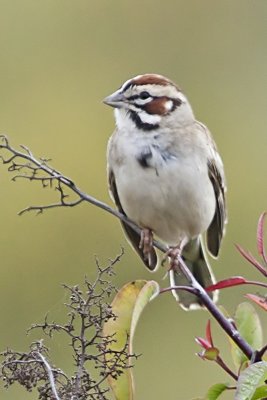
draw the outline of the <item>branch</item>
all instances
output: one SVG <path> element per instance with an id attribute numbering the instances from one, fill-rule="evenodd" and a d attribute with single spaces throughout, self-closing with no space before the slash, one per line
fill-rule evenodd
<path id="1" fill-rule="evenodd" d="M 175 290 L 183 290 L 191 293 L 197 296 L 199 295 L 199 291 L 191 286 L 184 286 L 180 285 L 178 286 L 172 286 L 165 288 L 164 288 L 160 290 L 160 294 L 171 291 Z"/>
<path id="2" fill-rule="evenodd" d="M 55 182 L 56 184 L 56 190 L 58 190 L 60 194 L 60 199 L 57 203 L 46 205 L 30 206 L 20 211 L 19 215 L 32 211 L 36 211 L 38 214 L 43 213 L 43 210 L 60 207 L 72 207 L 78 205 L 84 201 L 96 206 L 111 214 L 127 224 L 136 232 L 140 234 L 141 230 L 137 225 L 123 214 L 107 205 L 105 202 L 100 201 L 84 192 L 69 178 L 47 164 L 50 159 L 43 158 L 37 159 L 27 147 L 22 145 L 20 147 L 25 151 L 18 151 L 10 145 L 8 138 L 4 135 L 0 135 L 0 140 L 3 142 L 0 145 L 0 149 L 6 150 L 12 155 L 8 158 L 5 158 L 1 155 L 0 158 L 4 164 L 9 164 L 8 171 L 11 172 L 25 170 L 24 175 L 19 174 L 14 176 L 12 179 L 14 181 L 20 178 L 26 179 L 30 181 L 40 181 L 43 187 L 46 187 L 48 181 L 51 188 Z M 78 197 L 77 201 L 70 202 L 64 201 L 68 196 L 64 191 L 64 186 Z M 154 239 L 154 244 L 160 251 L 167 252 L 167 247 Z M 24 163 L 18 163 L 19 160 L 24 160 Z"/>
<path id="3" fill-rule="evenodd" d="M 238 377 L 225 363 L 219 355 L 216 360 L 216 363 L 227 373 L 236 381 L 238 381 Z"/>
<path id="4" fill-rule="evenodd" d="M 263 346 L 261 350 L 260 348 L 260 350 L 255 352 L 255 355 L 257 359 L 261 359 L 266 351 L 267 351 L 267 344 Z"/>
<path id="5" fill-rule="evenodd" d="M 27 147 L 21 145 L 22 151 L 18 151 L 11 146 L 6 136 L 0 134 L 0 140 L 2 139 L 3 144 L 0 144 L 0 149 L 5 149 L 12 155 L 8 158 L 1 157 L 4 164 L 9 164 L 8 170 L 12 172 L 24 170 L 26 174 L 22 175 L 24 179 L 41 181 L 44 187 L 47 186 L 48 181 L 51 187 L 55 181 L 57 185 L 56 188 L 60 194 L 60 202 L 48 205 L 34 206 L 27 207 L 18 214 L 21 215 L 27 211 L 36 211 L 41 214 L 45 209 L 59 207 L 71 207 L 79 204 L 84 201 L 94 205 L 115 216 L 128 225 L 136 232 L 140 234 L 141 230 L 137 225 L 123 214 L 82 191 L 73 181 L 48 165 L 48 159 L 42 158 L 38 160 Z M 196 293 L 208 310 L 218 322 L 222 328 L 232 339 L 246 356 L 251 360 L 255 353 L 248 343 L 241 337 L 239 333 L 222 313 L 219 309 L 213 302 L 203 287 L 198 282 L 193 275 L 184 262 L 181 256 L 179 256 L 179 266 L 182 272 L 191 283 L 191 287 L 182 289 Z M 156 248 L 165 253 L 168 251 L 168 247 L 160 242 L 154 239 L 153 244 Z M 77 196 L 77 200 L 72 202 L 67 202 L 66 199 L 68 196 L 64 191 L 65 187 Z M 21 174 L 14 176 L 13 181 L 22 177 Z M 18 163 L 18 160 L 24 160 L 24 163 Z"/>
<path id="6" fill-rule="evenodd" d="M 241 350 L 248 358 L 249 360 L 253 358 L 255 352 L 249 344 L 241 337 L 239 332 L 227 318 L 223 314 L 220 310 L 211 299 L 206 291 L 199 283 L 195 278 L 192 273 L 186 265 L 182 257 L 180 255 L 179 260 L 180 268 L 183 273 L 191 283 L 192 287 L 198 291 L 198 296 L 202 302 L 209 311 L 217 321 L 225 332 L 226 332 Z"/>
<path id="7" fill-rule="evenodd" d="M 49 364 L 44 356 L 39 352 L 37 352 L 38 357 L 39 357 L 44 365 L 48 375 L 48 377 L 50 384 L 52 392 L 55 397 L 56 400 L 60 400 L 60 399 L 57 392 L 54 378 L 52 370 Z"/>

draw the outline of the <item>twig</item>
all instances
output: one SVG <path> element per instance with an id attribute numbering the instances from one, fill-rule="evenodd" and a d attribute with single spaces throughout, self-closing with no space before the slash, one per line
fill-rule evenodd
<path id="1" fill-rule="evenodd" d="M 57 391 L 53 374 L 52 370 L 49 364 L 44 356 L 39 352 L 37 352 L 38 357 L 41 359 L 46 369 L 48 376 L 52 392 L 55 397 L 56 400 L 60 400 L 59 396 L 58 395 Z"/>
<path id="2" fill-rule="evenodd" d="M 36 211 L 38 216 L 38 214 L 42 214 L 45 209 L 49 209 L 61 207 L 63 206 L 63 205 L 60 201 L 60 203 L 55 203 L 44 206 L 30 206 L 18 212 L 19 217 L 20 216 L 27 212 Z M 65 202 L 64 207 L 73 207 L 79 204 L 84 200 L 82 199 L 77 199 L 79 200 L 67 203 L 66 204 Z"/>
<path id="3" fill-rule="evenodd" d="M 181 285 L 177 286 L 172 286 L 165 288 L 161 289 L 159 293 L 161 294 L 164 293 L 175 290 L 182 290 L 187 291 L 195 295 L 199 295 L 199 294 L 198 290 L 190 286 L 184 286 Z"/>
<path id="4" fill-rule="evenodd" d="M 261 350 L 255 352 L 257 356 L 257 359 L 261 359 L 266 351 L 267 351 L 267 343 L 266 345 L 261 348 L 263 349 L 259 349 Z"/>
<path id="5" fill-rule="evenodd" d="M 224 316 L 220 310 L 211 299 L 208 294 L 195 278 L 192 273 L 186 265 L 182 257 L 179 257 L 179 262 L 181 270 L 190 282 L 193 288 L 198 291 L 198 296 L 206 307 L 217 321 L 223 329 L 231 338 L 246 356 L 250 359 L 254 356 L 255 352 L 247 342 L 241 336 L 239 332 L 228 319 Z M 255 362 L 260 360 L 257 359 Z"/>
<path id="6" fill-rule="evenodd" d="M 41 359 L 31 358 L 33 359 L 23 360 L 15 360 L 4 362 L 4 364 L 2 364 L 2 373 L 5 368 L 11 365 L 18 364 L 23 364 L 21 365 L 30 364 L 38 363 L 42 365 L 43 365 L 43 360 Z M 55 369 L 50 367 L 53 374 L 53 372 L 63 377 L 67 380 L 68 378 L 65 373 L 58 369 Z M 31 353 L 31 354 L 39 356 L 39 352 L 33 352 L 35 353 Z"/>
<path id="7" fill-rule="evenodd" d="M 220 356 L 218 356 L 216 360 L 216 363 L 227 373 L 236 381 L 238 380 L 238 376 L 226 365 Z"/>
<path id="8" fill-rule="evenodd" d="M 11 152 L 12 156 L 6 159 L 1 156 L 2 162 L 9 165 L 12 161 L 12 167 L 11 171 L 16 171 L 16 167 L 18 164 L 22 168 L 22 164 L 15 163 L 16 158 L 20 158 L 32 163 L 23 165 L 27 169 L 32 172 L 28 175 L 23 175 L 24 179 L 33 180 L 38 180 L 43 182 L 52 179 L 60 183 L 57 188 L 61 195 L 60 202 L 48 205 L 30 206 L 20 211 L 19 216 L 30 211 L 37 211 L 38 214 L 47 209 L 59 207 L 72 207 L 77 205 L 84 201 L 88 202 L 104 210 L 118 218 L 129 225 L 134 230 L 139 234 L 142 230 L 132 221 L 123 214 L 107 205 L 105 202 L 100 201 L 84 192 L 70 179 L 48 165 L 46 160 L 42 158 L 41 161 L 34 157 L 31 151 L 25 146 L 21 145 L 21 147 L 25 152 L 18 151 L 10 145 L 8 138 L 4 135 L 0 135 L 0 139 L 4 143 L 0 145 L 0 149 L 5 149 L 10 152 Z M 67 187 L 78 196 L 79 200 L 72 202 L 65 202 L 64 199 L 66 196 L 60 184 L 62 184 Z M 167 251 L 167 247 L 154 240 L 154 245 L 163 251 Z M 43 172 L 50 177 L 45 176 L 35 176 L 39 172 Z M 15 175 L 12 180 L 21 177 L 20 175 Z M 31 164 L 35 166 L 33 168 Z"/>

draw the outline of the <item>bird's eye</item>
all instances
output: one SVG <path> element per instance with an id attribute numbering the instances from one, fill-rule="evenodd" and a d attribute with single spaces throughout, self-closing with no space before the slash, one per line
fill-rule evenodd
<path id="1" fill-rule="evenodd" d="M 150 94 L 146 91 L 142 91 L 139 96 L 140 98 L 140 99 L 144 100 L 150 97 Z"/>

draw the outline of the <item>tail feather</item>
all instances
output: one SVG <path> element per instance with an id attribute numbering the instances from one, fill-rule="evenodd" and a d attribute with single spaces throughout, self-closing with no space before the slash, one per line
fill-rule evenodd
<path id="1" fill-rule="evenodd" d="M 182 256 L 187 266 L 193 274 L 196 279 L 204 288 L 216 283 L 211 269 L 204 251 L 203 245 L 200 236 L 187 244 L 182 252 Z M 197 309 L 203 306 L 200 299 L 195 295 L 184 290 L 173 290 L 172 292 L 174 296 L 181 306 L 183 308 L 187 310 L 192 309 Z M 190 283 L 186 277 L 179 271 L 175 271 L 171 270 L 169 273 L 171 286 L 186 285 L 190 285 Z M 216 292 L 212 292 L 208 294 L 215 302 L 218 296 Z"/>

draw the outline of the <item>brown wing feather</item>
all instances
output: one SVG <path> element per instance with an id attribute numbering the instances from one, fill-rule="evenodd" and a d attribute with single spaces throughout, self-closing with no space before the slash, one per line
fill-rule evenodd
<path id="1" fill-rule="evenodd" d="M 156 269 L 157 263 L 157 256 L 154 248 L 153 247 L 149 258 L 144 256 L 142 249 L 139 248 L 140 239 L 140 235 L 136 232 L 128 225 L 125 222 L 121 221 L 122 227 L 126 235 L 133 247 L 140 257 L 148 269 L 152 271 Z M 119 211 L 126 216 L 126 214 L 123 209 L 120 201 L 116 185 L 115 176 L 111 170 L 109 173 L 109 187 L 113 197 L 115 203 Z"/>
<path id="2" fill-rule="evenodd" d="M 219 252 L 221 242 L 224 232 L 224 228 L 226 220 L 225 195 L 225 189 L 224 185 L 223 178 L 218 169 L 214 160 L 210 160 L 208 163 L 208 171 L 209 177 L 213 186 L 215 195 L 216 203 L 216 207 L 214 216 L 212 221 L 207 231 L 207 246 L 209 250 L 213 256 L 217 257 Z"/>

